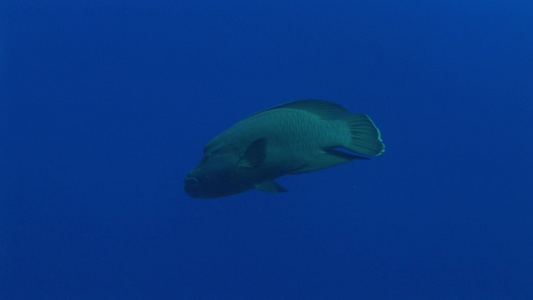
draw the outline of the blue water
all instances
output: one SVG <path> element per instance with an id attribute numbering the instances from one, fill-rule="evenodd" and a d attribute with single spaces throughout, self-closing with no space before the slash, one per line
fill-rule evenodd
<path id="1" fill-rule="evenodd" d="M 0 6 L 0 75 L 1 189 L 0 220 L 0 299 L 468 299 L 533 299 L 533 54 L 533 8 L 528 1 L 84 1 L 5 1 Z M 290 191 L 279 196 L 255 190 L 221 199 L 192 199 L 183 192 L 183 177 L 201 158 L 203 146 L 218 133 L 250 114 L 284 102 L 309 98 L 329 100 L 371 116 L 381 131 L 387 150 L 382 156 L 313 173 L 282 177 L 277 181 Z"/>

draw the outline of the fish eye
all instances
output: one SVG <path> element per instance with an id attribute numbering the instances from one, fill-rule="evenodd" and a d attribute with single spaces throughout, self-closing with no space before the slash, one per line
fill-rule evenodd
<path id="1" fill-rule="evenodd" d="M 208 153 L 204 153 L 203 157 L 202 158 L 201 162 L 204 162 L 208 160 L 212 155 L 213 154 Z"/>

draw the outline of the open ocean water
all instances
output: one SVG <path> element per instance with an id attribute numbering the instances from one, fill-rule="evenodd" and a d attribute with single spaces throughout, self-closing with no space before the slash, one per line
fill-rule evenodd
<path id="1" fill-rule="evenodd" d="M 533 7 L 530 1 L 417 1 L 201 1 L 6 1 L 0 3 L 0 299 L 233 299 L 268 299 L 533 300 Z M 325 99 L 371 116 L 381 131 L 386 153 L 368 161 L 358 161 L 317 172 L 279 178 L 278 182 L 290 192 L 276 195 L 254 190 L 225 198 L 193 199 L 183 191 L 183 177 L 201 160 L 203 145 L 232 124 L 262 109 L 297 99 Z"/>

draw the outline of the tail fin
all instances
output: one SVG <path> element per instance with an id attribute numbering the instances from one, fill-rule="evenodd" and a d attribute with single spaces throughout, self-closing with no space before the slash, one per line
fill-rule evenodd
<path id="1" fill-rule="evenodd" d="M 382 141 L 380 132 L 371 119 L 365 114 L 360 113 L 358 114 L 352 114 L 344 118 L 350 128 L 351 136 L 351 141 L 350 145 L 345 145 L 345 147 L 354 152 L 369 155 L 377 156 L 383 153 L 385 149 L 385 147 Z"/>

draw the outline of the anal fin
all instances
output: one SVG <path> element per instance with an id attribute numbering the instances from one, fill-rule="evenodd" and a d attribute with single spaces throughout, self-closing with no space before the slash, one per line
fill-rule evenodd
<path id="1" fill-rule="evenodd" d="M 319 155 L 303 167 L 292 172 L 289 174 L 295 174 L 307 172 L 312 172 L 342 164 L 347 163 L 355 159 L 369 159 L 365 157 L 349 153 L 338 150 L 332 149 L 326 149 Z"/>

